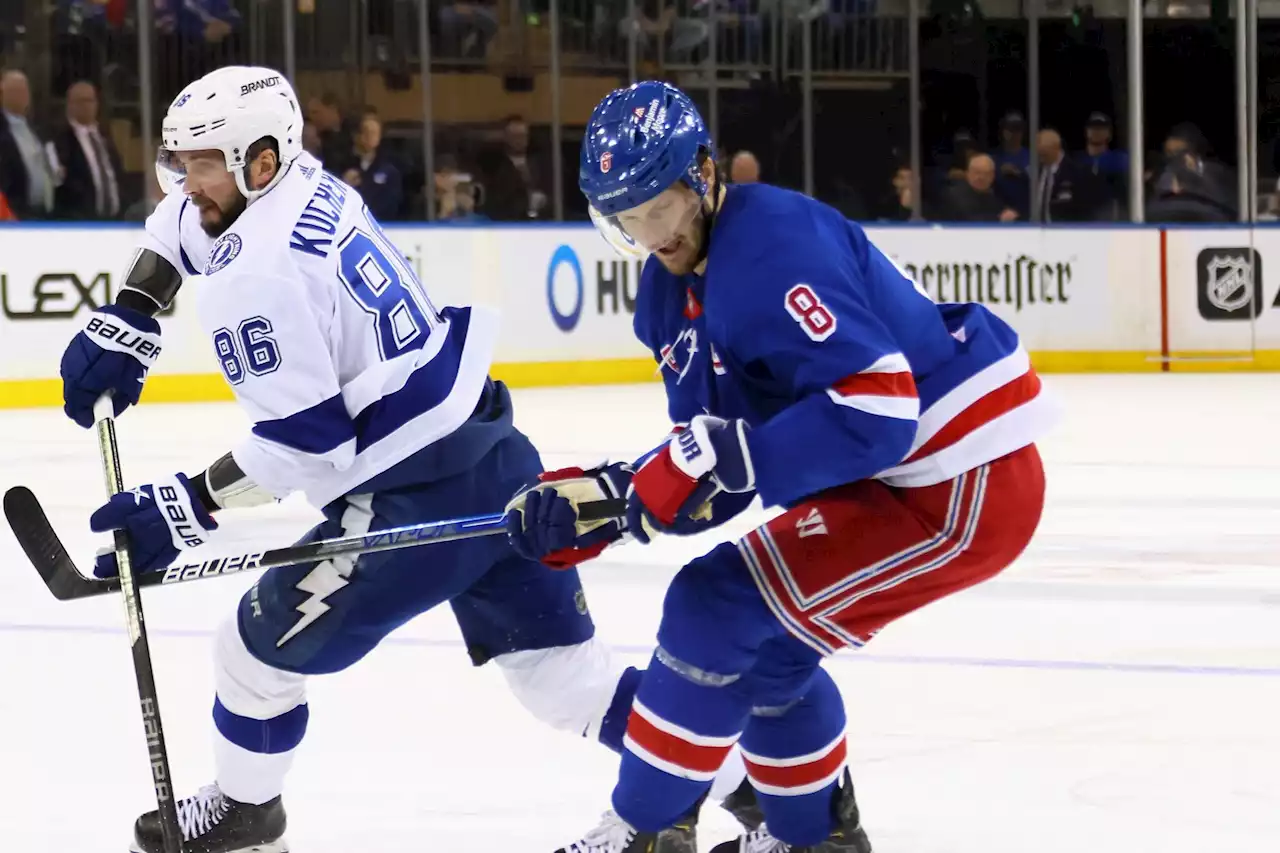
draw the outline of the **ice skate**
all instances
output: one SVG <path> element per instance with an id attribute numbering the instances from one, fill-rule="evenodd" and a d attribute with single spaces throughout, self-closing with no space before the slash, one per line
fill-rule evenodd
<path id="1" fill-rule="evenodd" d="M 557 850 L 556 853 L 697 853 L 696 824 L 697 806 L 691 814 L 677 822 L 674 826 L 656 833 L 637 831 L 613 811 L 605 812 L 600 824 L 581 839 Z"/>
<path id="2" fill-rule="evenodd" d="M 287 853 L 288 848 L 283 836 L 286 826 L 286 817 L 280 796 L 262 805 L 251 805 L 228 799 L 215 784 L 200 789 L 196 794 L 177 802 L 178 822 L 182 833 L 184 853 Z M 158 811 L 151 811 L 139 817 L 135 824 L 135 838 L 131 853 L 163 853 L 163 845 Z"/>
<path id="3" fill-rule="evenodd" d="M 733 841 L 725 842 L 713 848 L 711 853 L 872 853 L 872 846 L 860 823 L 860 817 L 850 776 L 846 770 L 842 784 L 834 795 L 833 804 L 837 825 L 827 840 L 812 846 L 794 847 L 774 837 L 768 830 L 767 825 L 763 825 Z"/>

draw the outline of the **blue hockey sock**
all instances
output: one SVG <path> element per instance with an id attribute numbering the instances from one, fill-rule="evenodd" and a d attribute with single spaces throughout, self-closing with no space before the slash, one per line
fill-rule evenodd
<path id="1" fill-rule="evenodd" d="M 784 708 L 755 708 L 740 741 L 749 778 L 759 797 L 771 835 L 793 846 L 816 845 L 827 839 L 835 827 L 833 796 L 846 763 L 845 714 L 843 700 L 835 683 L 824 670 L 818 669 L 806 694 L 796 703 Z"/>
<path id="2" fill-rule="evenodd" d="M 750 702 L 735 686 L 736 676 L 704 672 L 667 656 L 660 648 L 643 676 L 629 717 L 618 783 L 613 794 L 613 808 L 622 818 L 640 831 L 655 832 L 669 827 L 682 818 L 705 793 L 748 721 Z"/>
<path id="3" fill-rule="evenodd" d="M 304 736 L 310 712 L 306 703 L 265 721 L 232 713 L 216 697 L 213 712 L 216 731 L 214 740 L 218 771 L 218 784 L 226 795 L 236 801 L 257 804 L 267 802 L 281 793 L 285 776 L 291 766 L 294 752 Z"/>

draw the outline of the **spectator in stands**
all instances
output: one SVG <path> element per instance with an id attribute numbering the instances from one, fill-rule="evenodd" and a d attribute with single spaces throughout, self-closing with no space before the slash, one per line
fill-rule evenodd
<path id="1" fill-rule="evenodd" d="M 974 154 L 979 152 L 978 144 L 973 134 L 968 129 L 960 129 L 953 135 L 949 167 L 946 176 L 949 183 L 964 183 L 967 178 L 967 170 L 969 161 Z"/>
<path id="2" fill-rule="evenodd" d="M 6 196 L 11 207 L 23 219 L 44 218 L 52 214 L 55 188 L 59 177 L 55 166 L 50 162 L 45 145 L 27 118 L 30 105 L 30 88 L 26 75 L 19 70 L 9 70 L 0 75 L 0 191 Z"/>
<path id="3" fill-rule="evenodd" d="M 382 150 L 382 123 L 374 110 L 366 110 L 362 118 L 353 145 L 353 150 L 342 172 L 343 180 L 359 191 L 369 209 L 379 220 L 388 221 L 400 217 L 404 193 L 402 171 L 390 156 Z"/>
<path id="4" fill-rule="evenodd" d="M 445 2 L 439 12 L 439 22 L 441 37 L 441 52 L 443 56 L 455 58 L 484 59 L 489 43 L 498 31 L 498 13 L 493 0 L 467 0 L 467 2 Z"/>
<path id="5" fill-rule="evenodd" d="M 761 173 L 760 164 L 756 156 L 751 151 L 743 150 L 736 153 L 731 160 L 729 169 L 728 182 L 738 184 L 759 182 Z"/>
<path id="6" fill-rule="evenodd" d="M 546 216 L 547 196 L 542 188 L 544 171 L 543 164 L 531 155 L 529 149 L 529 125 L 520 115 L 511 115 L 504 122 L 502 150 L 490 156 L 485 170 L 488 193 L 486 212 L 491 218 L 500 221 L 516 221 L 542 218 Z"/>
<path id="7" fill-rule="evenodd" d="M 98 120 L 99 103 L 96 89 L 91 82 L 78 81 L 69 88 L 66 95 L 66 125 L 55 132 L 51 142 L 64 177 L 55 192 L 55 212 L 60 219 L 116 219 L 122 210 L 120 180 L 123 173 L 120 157 L 111 138 L 102 132 Z"/>
<path id="8" fill-rule="evenodd" d="M 435 216 L 438 221 L 458 223 L 479 222 L 487 221 L 486 217 L 476 213 L 480 194 L 480 187 L 474 183 L 470 174 L 459 171 L 455 161 L 447 155 L 442 158 L 441 168 L 434 175 L 436 210 Z"/>
<path id="9" fill-rule="evenodd" d="M 878 219 L 888 221 L 907 221 L 913 218 L 915 204 L 913 194 L 913 173 L 910 166 L 905 164 L 900 166 L 895 170 L 891 183 L 891 190 L 881 202 L 877 214 Z"/>
<path id="10" fill-rule="evenodd" d="M 1011 110 L 1001 120 L 999 125 L 1000 143 L 992 154 L 997 170 L 996 188 L 1001 197 L 1007 200 L 1025 219 L 1030 213 L 1030 186 L 1029 179 L 1030 155 L 1025 142 L 1026 123 L 1021 113 Z"/>
<path id="11" fill-rule="evenodd" d="M 624 40 L 636 37 L 640 52 L 652 55 L 658 43 L 664 45 L 667 57 L 678 62 L 687 62 L 691 60 L 693 52 L 707 40 L 710 26 L 704 21 L 680 16 L 676 5 L 666 0 L 637 0 L 633 17 L 623 19 L 619 25 L 619 33 Z"/>
<path id="12" fill-rule="evenodd" d="M 1091 221 L 1097 219 L 1101 206 L 1097 184 L 1092 173 L 1078 163 L 1065 157 L 1061 136 L 1055 129 L 1043 129 L 1037 135 L 1037 153 L 1040 169 L 1037 203 L 1042 223 Z"/>
<path id="13" fill-rule="evenodd" d="M 1017 211 L 995 193 L 996 167 L 992 157 L 983 153 L 976 153 L 971 156 L 967 165 L 965 182 L 952 186 L 946 200 L 947 218 L 952 221 L 973 222 L 1012 222 L 1018 218 Z"/>
<path id="14" fill-rule="evenodd" d="M 320 159 L 326 170 L 339 175 L 342 167 L 350 155 L 354 145 L 351 131 L 347 127 L 343 119 L 340 99 L 330 91 L 311 99 L 307 103 L 307 121 L 314 126 L 320 141 Z"/>
<path id="15" fill-rule="evenodd" d="M 1111 119 L 1103 112 L 1093 112 L 1088 117 L 1085 127 L 1086 146 L 1079 160 L 1088 168 L 1098 181 L 1099 190 L 1103 195 L 1108 219 L 1119 219 L 1119 211 L 1124 207 L 1128 182 L 1129 160 L 1127 152 L 1111 148 L 1113 129 Z"/>
<path id="16" fill-rule="evenodd" d="M 319 160 L 323 160 L 323 150 L 321 138 L 315 124 L 309 120 L 304 122 L 302 133 L 302 145 L 304 150 Z"/>
<path id="17" fill-rule="evenodd" d="M 104 65 L 120 60 L 121 46 L 120 34 L 125 20 L 128 4 L 132 4 L 132 0 L 57 0 L 52 19 L 53 43 L 51 68 L 53 73 L 52 83 L 53 91 L 66 91 L 74 81 L 85 79 L 96 80 L 101 77 Z"/>
<path id="18" fill-rule="evenodd" d="M 1238 218 L 1237 194 L 1229 170 L 1208 157 L 1208 145 L 1200 131 L 1191 124 L 1183 124 L 1174 128 L 1164 143 L 1165 162 L 1155 178 L 1146 211 L 1148 222 L 1232 222 Z"/>

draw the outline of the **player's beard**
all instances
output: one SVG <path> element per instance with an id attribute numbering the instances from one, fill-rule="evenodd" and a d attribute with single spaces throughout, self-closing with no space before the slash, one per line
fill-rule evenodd
<path id="1" fill-rule="evenodd" d="M 214 238 L 220 237 L 224 233 L 232 226 L 247 207 L 247 199 L 238 193 L 227 209 L 211 202 L 219 211 L 219 218 L 213 222 L 206 222 L 204 215 L 205 206 L 201 206 L 201 226 L 207 235 Z"/>

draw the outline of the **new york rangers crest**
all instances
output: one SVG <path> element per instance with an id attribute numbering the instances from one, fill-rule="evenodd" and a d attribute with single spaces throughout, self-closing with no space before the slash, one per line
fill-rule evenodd
<path id="1" fill-rule="evenodd" d="M 612 152 L 606 151 L 600 156 L 600 171 L 607 174 L 610 170 L 612 165 Z"/>

